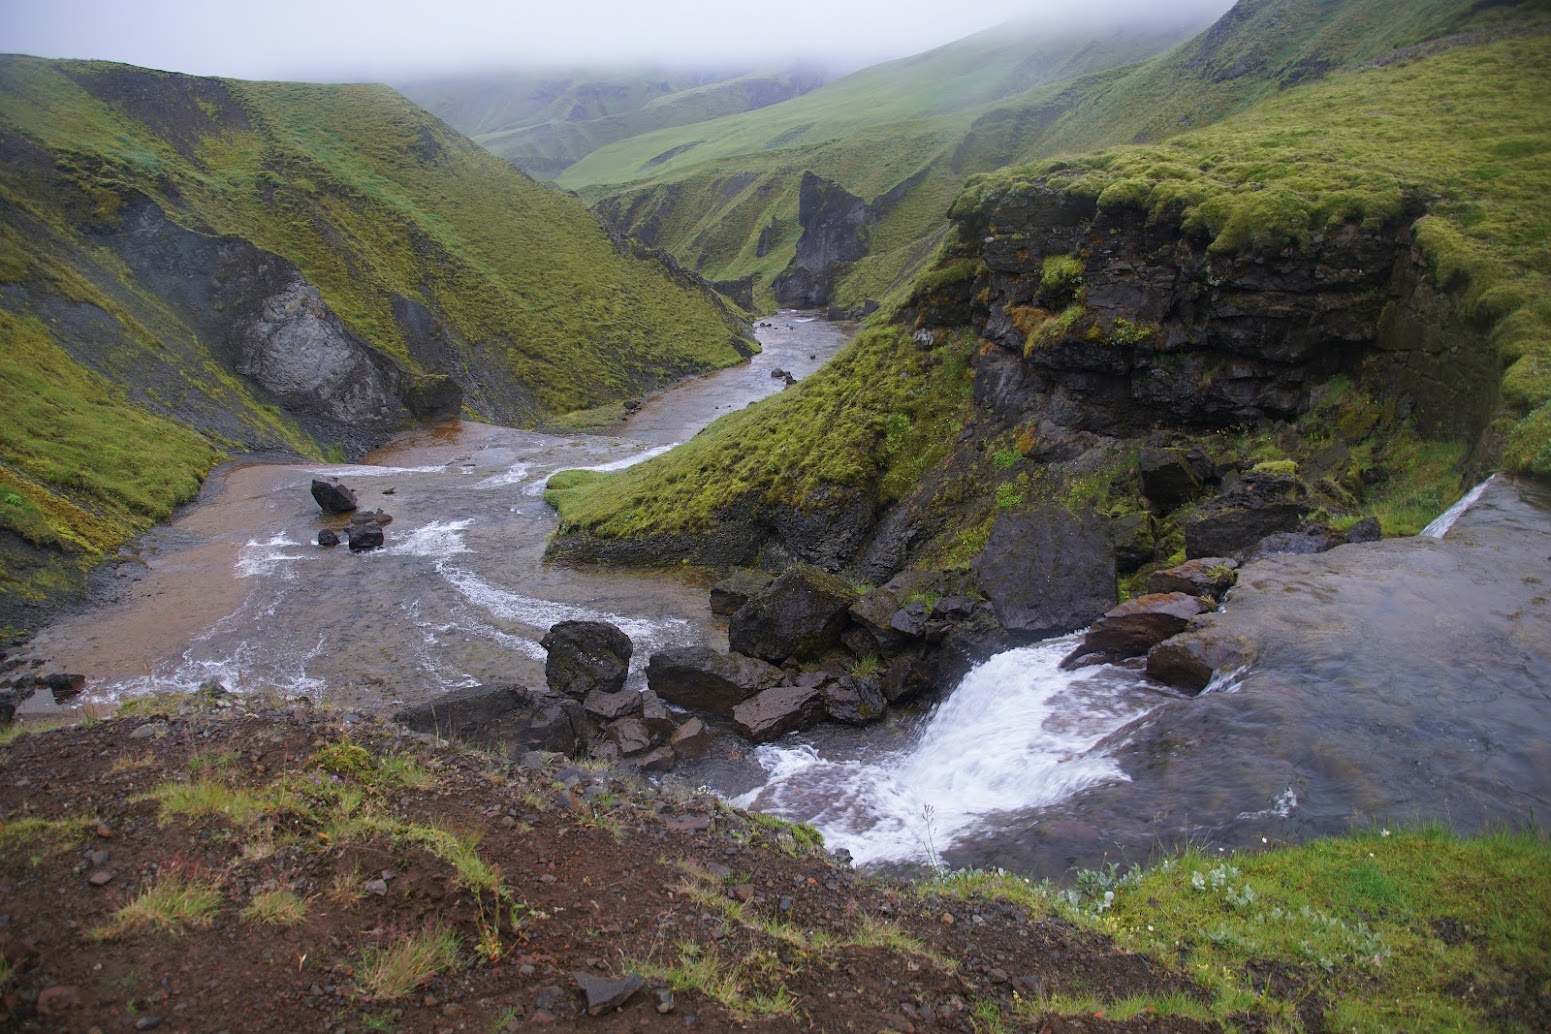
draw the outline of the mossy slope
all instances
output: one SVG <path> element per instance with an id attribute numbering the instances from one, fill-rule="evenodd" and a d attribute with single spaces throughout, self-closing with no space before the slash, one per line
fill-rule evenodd
<path id="1" fill-rule="evenodd" d="M 1551 52 L 1537 5 L 1521 5 L 1495 41 L 1465 40 L 1278 92 L 1231 119 L 1154 146 L 1124 148 L 1003 171 L 973 180 L 953 208 L 961 234 L 937 267 L 917 280 L 899 323 L 882 322 L 854 343 L 808 391 L 841 397 L 870 423 L 801 410 L 801 396 L 752 408 L 662 458 L 555 493 L 566 527 L 599 536 L 640 534 L 712 520 L 733 469 L 754 495 L 791 496 L 797 481 L 781 455 L 801 454 L 805 497 L 822 498 L 823 485 L 880 485 L 894 469 L 888 426 L 930 428 L 920 480 L 879 494 L 881 504 L 916 496 L 938 517 L 916 561 L 953 567 L 973 558 L 997 512 L 1056 501 L 1109 513 L 1136 504 L 1135 455 L 1123 442 L 1101 446 L 1062 474 L 1040 462 L 1040 426 L 1005 427 L 966 400 L 950 378 L 919 378 L 908 384 L 857 372 L 912 354 L 911 321 L 922 308 L 938 313 L 931 325 L 969 325 L 973 291 L 988 273 L 977 252 L 985 235 L 1018 229 L 995 226 L 1000 201 L 1017 191 L 1069 194 L 1127 210 L 1160 233 L 1185 233 L 1215 255 L 1293 254 L 1335 225 L 1404 227 L 1419 205 L 1426 213 L 1413 229 L 1435 286 L 1447 296 L 1456 317 L 1488 333 L 1506 368 L 1499 421 L 1479 441 L 1427 442 L 1372 385 L 1333 384 L 1300 422 L 1257 429 L 1216 428 L 1220 456 L 1236 464 L 1304 457 L 1337 444 L 1359 464 L 1342 512 L 1383 512 L 1390 532 L 1411 531 L 1454 498 L 1465 454 L 1486 467 L 1502 456 L 1516 468 L 1546 473 L 1551 412 L 1541 380 L 1546 369 L 1547 211 L 1543 186 L 1550 180 L 1551 128 L 1544 103 Z M 973 452 L 947 439 L 974 422 Z M 946 415 L 925 423 L 900 410 L 901 399 L 915 410 Z M 959 338 L 923 330 L 936 350 Z M 869 433 L 831 433 L 833 427 L 865 427 Z M 976 351 L 972 341 L 952 346 L 961 355 Z"/>
<path id="2" fill-rule="evenodd" d="M 255 83 L 202 79 L 96 62 L 54 62 L 15 56 L 0 59 L 0 319 L 4 320 L 6 431 L 0 442 L 0 473 L 25 506 L 0 507 L 0 527 L 30 544 L 64 547 L 76 558 L 51 574 L 8 577 L 7 595 L 39 597 L 79 578 L 79 568 L 191 495 L 219 449 L 278 448 L 317 456 L 328 446 L 239 373 L 223 340 L 239 331 L 189 303 L 177 283 L 147 280 L 122 259 L 145 211 L 170 220 L 181 240 L 236 242 L 254 261 L 294 267 L 348 332 L 410 389 L 445 376 L 462 385 L 467 413 L 517 424 L 625 398 L 682 375 L 738 361 L 741 326 L 711 294 L 682 275 L 619 247 L 586 208 L 531 181 L 384 87 Z M 218 283 L 229 270 L 194 270 Z"/>

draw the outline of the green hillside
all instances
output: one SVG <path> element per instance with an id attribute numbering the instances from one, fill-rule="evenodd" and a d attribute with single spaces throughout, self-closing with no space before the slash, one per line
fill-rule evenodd
<path id="1" fill-rule="evenodd" d="M 581 72 L 570 75 L 532 75 L 474 76 L 400 84 L 403 93 L 495 153 L 537 178 L 550 180 L 598 148 L 647 132 L 706 121 L 768 106 L 803 94 L 821 84 L 825 75 L 815 70 L 779 69 L 728 74 L 649 70 L 637 73 Z"/>
<path id="2" fill-rule="evenodd" d="M 251 83 L 187 77 L 110 64 L 9 57 L 0 60 L 0 323 L 7 418 L 0 440 L 0 533 L 6 551 L 5 598 L 38 596 L 190 495 L 219 450 L 280 448 L 311 455 L 358 452 L 395 427 L 459 404 L 472 416 L 519 424 L 628 397 L 686 374 L 739 361 L 741 326 L 712 295 L 658 263 L 623 251 L 583 206 L 524 177 L 385 87 Z M 351 383 L 316 401 L 273 394 L 255 382 L 242 336 L 292 317 L 383 386 L 368 419 L 351 408 Z"/>
<path id="3" fill-rule="evenodd" d="M 814 172 L 875 206 L 869 218 L 867 256 L 839 280 L 833 301 L 855 312 L 921 267 L 944 224 L 943 213 L 967 173 L 997 165 L 965 165 L 962 153 L 966 130 L 988 106 L 1048 85 L 1137 61 L 1182 39 L 1198 25 L 1173 24 L 1053 36 L 1030 30 L 986 32 L 916 56 L 868 68 L 793 100 L 748 113 L 638 136 L 593 152 L 557 177 L 556 183 L 592 201 L 613 225 L 674 254 L 684 264 L 721 283 L 751 278 L 756 302 L 773 305 L 772 282 L 792 261 L 803 229 L 799 223 L 799 185 L 804 173 Z"/>
<path id="4" fill-rule="evenodd" d="M 1504 5 L 1441 0 L 1404 4 L 1390 0 L 1242 2 L 1210 29 L 1183 43 L 1187 31 L 1144 26 L 1105 36 L 982 34 L 913 58 L 869 68 L 790 102 L 714 122 L 642 135 L 595 151 L 556 179 L 589 200 L 618 228 L 664 248 L 714 281 L 751 280 L 753 298 L 766 307 L 776 302 L 772 286 L 797 255 L 800 179 L 811 170 L 868 203 L 864 258 L 836 268 L 830 302 L 849 312 L 866 311 L 924 267 L 946 224 L 942 215 L 966 176 L 1018 162 L 1101 146 L 1156 141 L 1244 109 L 1265 96 L 1425 41 L 1467 31 L 1487 32 L 1505 17 Z"/>
<path id="5" fill-rule="evenodd" d="M 1317 405 L 1294 424 L 1218 429 L 1218 445 L 1233 463 L 1275 462 L 1295 468 L 1322 448 L 1338 448 L 1351 464 L 1330 504 L 1334 516 L 1379 512 L 1388 530 L 1413 532 L 1455 496 L 1466 454 L 1476 463 L 1551 474 L 1551 268 L 1545 243 L 1551 235 L 1551 106 L 1551 22 L 1538 2 L 1483 12 L 1481 30 L 1266 95 L 1238 115 L 1157 144 L 1056 159 L 973 178 L 952 208 L 959 232 L 938 267 L 915 281 L 911 302 L 890 318 L 881 315 L 831 366 L 780 397 L 726 418 L 675 451 L 620 474 L 557 478 L 552 495 L 565 523 L 559 551 L 576 541 L 643 540 L 689 532 L 707 536 L 752 508 L 874 505 L 880 514 L 913 496 L 935 514 L 934 538 L 916 558 L 936 565 L 963 565 L 980 549 L 991 517 L 1057 491 L 1108 514 L 1115 485 L 1134 493 L 1135 444 L 1113 443 L 1103 466 L 1079 465 L 1071 479 L 1034 460 L 1047 426 L 1003 427 L 972 398 L 977 359 L 994 349 L 967 324 L 928 348 L 912 338 L 919 312 L 960 304 L 974 286 L 994 282 L 978 252 L 983 239 L 1023 240 L 1024 225 L 997 225 L 1006 213 L 1078 198 L 1141 232 L 1178 232 L 1216 259 L 1255 274 L 1259 256 L 1295 257 L 1339 227 L 1361 227 L 1403 242 L 1411 218 L 1427 290 L 1440 289 L 1449 300 L 1423 319 L 1454 319 L 1485 352 L 1456 357 L 1458 380 L 1444 391 L 1495 400 L 1495 419 L 1470 429 L 1457 419 L 1438 443 L 1426 437 L 1450 403 L 1405 419 L 1354 359 L 1355 386 L 1340 378 L 1314 395 Z M 1066 311 L 1040 309 L 1031 301 L 1007 314 L 1028 337 L 1024 359 L 1059 339 L 1078 350 L 1148 344 L 1159 331 L 1154 323 L 1095 323 L 1082 305 L 1084 251 L 1047 257 L 1043 284 L 1052 297 L 1072 289 Z M 1214 372 L 1207 368 L 1193 390 L 1209 391 Z M 1364 57 L 1373 48 L 1350 44 L 1348 52 Z M 1130 74 L 1161 75 L 1156 64 Z"/>

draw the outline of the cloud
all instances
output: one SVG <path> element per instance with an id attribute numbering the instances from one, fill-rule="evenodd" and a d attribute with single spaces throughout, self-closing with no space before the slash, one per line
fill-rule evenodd
<path id="1" fill-rule="evenodd" d="M 1164 4 L 1134 0 L 982 0 L 970 7 L 923 0 L 789 0 L 762 4 L 723 0 L 585 0 L 576 3 L 481 0 L 273 0 L 263 3 L 226 4 L 202 0 L 33 0 L 0 7 L 0 49 L 56 57 L 101 58 L 171 70 L 249 78 L 398 79 L 421 74 L 544 67 L 634 64 L 748 67 L 801 59 L 852 66 L 918 52 L 1013 19 L 1066 27 L 1075 22 L 1121 24 L 1164 13 L 1172 19 L 1193 11 L 1204 20 L 1229 7 L 1229 0 L 1179 0 Z"/>

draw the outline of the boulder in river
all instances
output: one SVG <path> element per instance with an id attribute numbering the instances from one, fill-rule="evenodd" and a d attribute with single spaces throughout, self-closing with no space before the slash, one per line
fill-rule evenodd
<path id="1" fill-rule="evenodd" d="M 858 593 L 844 580 L 813 565 L 799 564 L 788 569 L 767 588 L 752 598 L 733 615 L 729 628 L 729 644 L 733 651 L 778 664 L 793 659 L 801 661 L 815 659 L 839 643 L 848 621 L 848 609 L 858 598 Z"/>
<path id="2" fill-rule="evenodd" d="M 623 690 L 634 646 L 626 634 L 609 622 L 587 621 L 564 621 L 554 624 L 541 640 L 541 645 L 548 653 L 545 670 L 547 686 L 552 690 L 580 699 L 594 692 L 612 694 Z"/>
<path id="3" fill-rule="evenodd" d="M 822 686 L 824 709 L 829 718 L 849 725 L 864 725 L 880 720 L 886 711 L 886 702 L 879 680 L 848 675 L 826 680 Z"/>
<path id="4" fill-rule="evenodd" d="M 373 522 L 368 522 L 361 524 L 352 524 L 348 529 L 348 547 L 353 552 L 360 552 L 378 548 L 384 545 L 385 538 L 382 526 Z"/>
<path id="5" fill-rule="evenodd" d="M 1153 646 L 1185 630 L 1194 616 L 1210 608 L 1200 597 L 1181 592 L 1145 594 L 1112 608 L 1094 623 L 1068 661 L 1086 654 L 1100 654 L 1115 660 L 1144 654 Z"/>
<path id="6" fill-rule="evenodd" d="M 354 492 L 336 479 L 329 479 L 313 479 L 311 483 L 311 493 L 314 499 L 326 513 L 348 513 L 358 509 L 358 501 Z"/>
<path id="7" fill-rule="evenodd" d="M 1080 628 L 1115 605 L 1117 584 L 1115 554 L 1107 523 L 1097 516 L 1075 514 L 1058 505 L 1026 513 L 1004 513 L 995 520 L 987 544 L 973 565 L 982 594 L 991 602 L 998 622 L 1009 631 L 1038 636 L 1062 634 Z"/>
<path id="8" fill-rule="evenodd" d="M 533 690 L 516 683 L 499 683 L 455 690 L 422 704 L 399 711 L 393 718 L 413 730 L 491 747 L 573 754 L 591 738 L 592 729 L 579 702 L 547 690 Z"/>
<path id="9" fill-rule="evenodd" d="M 329 529 L 322 529 L 317 536 L 317 542 L 319 546 L 332 548 L 337 546 L 340 542 L 340 538 L 336 531 Z"/>
<path id="10" fill-rule="evenodd" d="M 678 757 L 691 758 L 702 757 L 709 753 L 711 744 L 709 732 L 703 721 L 697 718 L 690 718 L 671 734 L 669 744 Z"/>
<path id="11" fill-rule="evenodd" d="M 736 653 L 722 654 L 708 647 L 692 646 L 659 651 L 651 656 L 645 671 L 650 689 L 664 700 L 677 706 L 730 716 L 737 704 L 779 683 L 783 676 L 781 670 L 766 662 Z"/>
<path id="12" fill-rule="evenodd" d="M 612 693 L 594 689 L 588 693 L 583 702 L 584 710 L 590 715 L 601 720 L 609 721 L 640 713 L 642 707 L 641 694 L 633 690 L 627 689 Z"/>
<path id="13" fill-rule="evenodd" d="M 733 718 L 741 734 L 755 742 L 767 742 L 787 733 L 811 727 L 821 721 L 825 712 L 823 692 L 816 686 L 799 686 L 785 685 L 766 690 L 739 704 L 733 709 Z"/>
<path id="14" fill-rule="evenodd" d="M 713 614 L 731 616 L 751 598 L 770 586 L 775 577 L 767 572 L 750 569 L 740 568 L 734 570 L 725 578 L 713 585 L 710 590 L 710 608 Z"/>

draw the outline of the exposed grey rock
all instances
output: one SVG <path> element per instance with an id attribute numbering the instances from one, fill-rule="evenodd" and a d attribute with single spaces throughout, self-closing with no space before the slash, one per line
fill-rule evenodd
<path id="1" fill-rule="evenodd" d="M 641 753 L 651 748 L 653 739 L 651 732 L 643 722 L 636 718 L 622 718 L 611 723 L 605 728 L 609 739 L 618 749 L 621 755 L 630 756 Z"/>
<path id="2" fill-rule="evenodd" d="M 985 547 L 973 567 L 983 595 L 991 601 L 997 620 L 1009 631 L 1038 635 L 1062 634 L 1082 627 L 1115 605 L 1116 575 L 1114 550 L 1105 521 L 1093 515 L 1076 515 L 1057 505 L 1028 513 L 999 515 Z"/>
<path id="3" fill-rule="evenodd" d="M 1184 451 L 1175 449 L 1142 448 L 1138 455 L 1138 465 L 1143 495 L 1165 513 L 1171 512 L 1203 491 L 1203 482 L 1186 458 Z"/>
<path id="4" fill-rule="evenodd" d="M 824 696 L 817 687 L 780 686 L 764 691 L 734 707 L 733 718 L 740 733 L 754 742 L 767 742 L 787 733 L 810 727 L 822 720 L 824 713 Z"/>
<path id="5" fill-rule="evenodd" d="M 584 710 L 590 715 L 605 721 L 609 721 L 638 713 L 642 707 L 641 694 L 634 690 L 625 689 L 615 693 L 609 693 L 598 690 L 594 690 L 588 693 L 583 703 Z"/>
<path id="6" fill-rule="evenodd" d="M 548 653 L 546 661 L 546 681 L 550 689 L 580 699 L 593 692 L 616 693 L 624 687 L 634 646 L 627 635 L 610 623 L 589 621 L 563 621 L 552 626 L 540 642 Z"/>
<path id="7" fill-rule="evenodd" d="M 1150 593 L 1182 592 L 1197 596 L 1219 599 L 1237 582 L 1239 562 L 1230 557 L 1198 557 L 1175 567 L 1154 572 L 1149 576 L 1148 589 Z"/>
<path id="8" fill-rule="evenodd" d="M 737 654 L 721 654 L 710 648 L 697 646 L 670 649 L 652 655 L 645 670 L 650 689 L 665 701 L 680 707 L 729 715 L 737 704 L 763 690 L 778 684 L 783 676 L 781 670 L 761 660 Z"/>
<path id="9" fill-rule="evenodd" d="M 1112 608 L 1093 624 L 1072 657 L 1087 653 L 1100 653 L 1116 659 L 1140 655 L 1162 641 L 1185 630 L 1192 618 L 1209 608 L 1199 597 L 1181 592 L 1143 595 Z"/>
<path id="10" fill-rule="evenodd" d="M 691 718 L 672 733 L 669 743 L 679 757 L 694 758 L 705 756 L 710 751 L 710 734 L 703 721 L 697 718 Z"/>
<path id="11" fill-rule="evenodd" d="M 1142 512 L 1131 512 L 1113 518 L 1110 523 L 1111 536 L 1115 546 L 1117 569 L 1125 573 L 1132 572 L 1152 561 L 1156 548 L 1156 535 L 1152 515 Z"/>
<path id="12" fill-rule="evenodd" d="M 618 979 L 605 978 L 583 970 L 576 970 L 571 975 L 573 980 L 586 997 L 586 1009 L 589 1016 L 599 1016 L 621 1007 L 646 984 L 644 978 L 632 973 Z"/>
<path id="13" fill-rule="evenodd" d="M 511 682 L 456 689 L 428 702 L 398 711 L 395 720 L 414 730 L 488 746 L 503 747 L 520 751 L 539 750 L 570 755 L 591 739 L 592 729 L 579 702 L 548 690 L 534 690 Z"/>
<path id="14" fill-rule="evenodd" d="M 331 548 L 337 546 L 340 541 L 339 535 L 334 530 L 328 529 L 322 529 L 317 536 L 317 542 L 319 546 Z"/>
<path id="15" fill-rule="evenodd" d="M 348 547 L 353 552 L 360 552 L 378 548 L 384 545 L 385 537 L 382 527 L 374 522 L 357 525 L 352 524 L 348 530 Z"/>
<path id="16" fill-rule="evenodd" d="M 666 705 L 656 693 L 649 690 L 637 694 L 640 704 L 640 718 L 652 732 L 655 738 L 672 734 L 676 725 Z"/>
<path id="17" fill-rule="evenodd" d="M 1174 687 L 1196 693 L 1208 686 L 1215 670 L 1206 641 L 1203 637 L 1187 635 L 1177 635 L 1152 647 L 1147 654 L 1146 671 L 1149 676 Z"/>
<path id="18" fill-rule="evenodd" d="M 879 720 L 886 710 L 886 703 L 880 683 L 877 679 L 844 676 L 824 682 L 822 689 L 825 713 L 832 719 L 846 724 L 863 725 Z"/>
<path id="19" fill-rule="evenodd" d="M 346 513 L 354 511 L 358 508 L 358 499 L 355 493 L 336 479 L 313 479 L 311 483 L 311 495 L 321 508 L 327 513 Z"/>
<path id="20" fill-rule="evenodd" d="M 66 673 L 51 673 L 43 677 L 43 682 L 52 692 L 56 701 L 63 700 L 76 696 L 85 688 L 86 680 L 85 675 Z"/>
<path id="21" fill-rule="evenodd" d="M 785 571 L 767 588 L 752 598 L 733 615 L 729 627 L 729 644 L 733 651 L 779 664 L 789 659 L 804 660 L 815 659 L 839 642 L 848 620 L 847 610 L 858 598 L 858 594 L 843 580 L 817 567 L 800 563 Z"/>
<path id="22" fill-rule="evenodd" d="M 900 606 L 898 597 L 886 588 L 879 588 L 866 593 L 848 608 L 849 616 L 855 627 L 852 631 L 866 636 L 864 644 L 870 644 L 870 651 L 883 656 L 891 656 L 901 650 L 908 642 L 908 636 L 893 627 L 893 619 Z M 867 650 L 857 651 L 853 646 L 853 652 L 863 655 Z"/>
<path id="23" fill-rule="evenodd" d="M 1307 504 L 1303 486 L 1293 476 L 1260 471 L 1245 473 L 1231 488 L 1196 508 L 1185 522 L 1186 557 L 1227 556 L 1244 557 L 1267 535 L 1297 528 Z"/>
<path id="24" fill-rule="evenodd" d="M 1347 530 L 1346 538 L 1349 543 L 1365 543 L 1382 541 L 1382 531 L 1378 517 L 1370 516 L 1358 521 Z"/>
<path id="25" fill-rule="evenodd" d="M 674 749 L 669 745 L 663 745 L 652 750 L 644 755 L 635 763 L 640 771 L 651 773 L 658 773 L 671 771 L 676 762 L 676 755 Z"/>
<path id="26" fill-rule="evenodd" d="M 713 585 L 710 591 L 710 609 L 714 614 L 730 616 L 756 595 L 768 587 L 774 579 L 774 575 L 767 572 L 743 568 L 735 570 L 725 578 Z"/>

